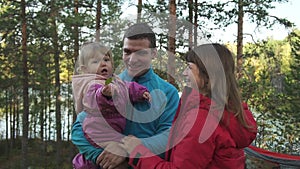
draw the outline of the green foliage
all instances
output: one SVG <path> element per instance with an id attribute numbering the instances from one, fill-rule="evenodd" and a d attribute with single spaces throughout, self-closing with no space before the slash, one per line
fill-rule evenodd
<path id="1" fill-rule="evenodd" d="M 107 85 L 111 83 L 113 79 L 112 77 L 109 78 L 105 80 L 105 85 Z"/>
<path id="2" fill-rule="evenodd" d="M 76 48 L 75 39 L 79 38 L 79 45 L 87 41 L 94 40 L 96 19 L 95 14 L 97 1 L 83 0 L 78 3 L 78 13 L 74 13 L 74 0 L 56 1 L 55 7 L 58 11 L 56 16 L 50 16 L 50 9 L 51 0 L 27 0 L 27 48 L 29 76 L 30 137 L 35 138 L 43 137 L 43 141 L 32 141 L 36 144 L 30 144 L 30 156 L 32 164 L 52 166 L 54 162 L 55 145 L 47 141 L 54 140 L 56 123 L 54 119 L 55 109 L 55 90 L 54 51 L 52 35 L 51 17 L 57 20 L 58 38 L 58 45 L 60 64 L 60 73 L 61 91 L 60 95 L 64 141 L 70 139 L 70 130 L 73 120 L 74 111 L 70 79 L 74 70 Z M 254 110 L 259 126 L 259 134 L 255 143 L 261 147 L 279 152 L 294 153 L 299 149 L 299 107 L 300 103 L 299 92 L 300 82 L 299 30 L 294 30 L 286 41 L 276 41 L 272 39 L 267 39 L 256 44 L 246 44 L 244 56 L 244 75 L 240 81 L 244 97 Z M 12 137 L 17 137 L 21 134 L 18 127 L 23 123 L 20 119 L 23 110 L 22 99 L 22 80 L 23 76 L 22 67 L 20 5 L 19 1 L 0 0 L 0 33 L 1 37 L 0 44 L 0 116 L 3 121 L 7 114 Z M 102 0 L 101 34 L 100 41 L 111 48 L 114 55 L 115 67 L 121 70 L 122 42 L 122 35 L 126 26 L 134 22 L 120 17 L 122 13 L 121 8 L 125 1 L 120 0 L 114 1 Z M 151 26 L 162 28 L 157 35 L 159 57 L 153 61 L 153 69 L 166 80 L 167 76 L 167 59 L 168 5 L 168 1 L 158 1 L 154 4 L 144 0 L 143 5 L 144 21 L 149 22 Z M 212 3 L 205 1 L 200 1 L 198 8 L 198 27 L 203 33 L 203 37 L 210 35 L 214 29 L 219 29 L 236 21 L 237 13 L 236 7 L 237 1 L 223 1 Z M 186 1 L 178 1 L 177 10 L 178 22 L 176 36 L 176 68 L 174 77 L 179 91 L 184 85 L 184 80 L 181 74 L 186 65 L 181 57 L 188 47 L 188 41 L 186 36 L 187 30 L 184 24 L 188 16 L 186 15 L 188 7 Z M 256 24 L 268 27 L 278 22 L 290 27 L 291 23 L 286 20 L 269 16 L 268 10 L 273 8 L 273 2 L 285 2 L 284 0 L 252 1 L 246 0 L 244 6 L 248 17 Z M 4 157 L 0 157 L 1 168 L 5 161 L 12 168 L 19 168 L 18 163 L 11 164 L 11 161 L 20 161 L 19 150 L 8 147 L 17 152 Z M 42 164 L 35 151 L 45 153 L 46 163 Z M 69 153 L 68 159 L 64 159 L 66 163 L 70 164 L 71 158 Z M 208 21 L 214 21 L 213 27 L 208 27 Z M 79 35 L 75 32 L 75 27 L 79 27 Z M 43 149 L 39 149 L 36 145 L 42 145 Z M 66 145 L 73 145 L 69 141 Z M 14 148 L 20 148 L 20 144 Z M 154 19 L 153 15 L 158 17 Z"/>
<path id="3" fill-rule="evenodd" d="M 270 39 L 266 40 L 255 44 L 245 44 L 244 65 L 244 76 L 241 78 L 240 83 L 244 97 L 251 106 L 255 114 L 259 127 L 259 133 L 255 142 L 259 146 L 266 149 L 278 152 L 287 153 L 295 153 L 300 142 L 296 136 L 300 134 L 299 127 L 299 97 L 299 85 L 295 84 L 296 76 L 291 76 L 291 72 L 295 72 L 300 66 L 294 66 L 296 56 L 293 53 L 293 45 L 285 41 L 277 41 Z"/>

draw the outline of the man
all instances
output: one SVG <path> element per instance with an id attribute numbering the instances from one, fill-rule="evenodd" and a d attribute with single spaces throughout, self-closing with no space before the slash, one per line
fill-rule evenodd
<path id="1" fill-rule="evenodd" d="M 126 113 L 126 126 L 124 131 L 124 135 L 133 135 L 141 139 L 143 144 L 157 154 L 162 154 L 165 150 L 168 138 L 169 131 L 178 105 L 179 99 L 178 92 L 175 87 L 162 79 L 156 74 L 154 72 L 151 66 L 152 60 L 157 56 L 156 41 L 155 35 L 151 28 L 146 23 L 141 23 L 130 26 L 126 31 L 123 38 L 123 59 L 126 69 L 119 76 L 122 80 L 129 81 L 134 81 L 146 87 L 151 93 L 152 100 L 150 104 L 146 102 L 137 103 L 129 107 Z M 100 166 L 104 169 L 109 168 L 113 168 L 116 166 L 127 165 L 124 159 L 126 158 L 111 152 L 114 148 L 117 149 L 118 146 L 106 148 L 105 149 L 97 148 L 90 144 L 84 136 L 81 123 L 85 117 L 85 113 L 83 112 L 78 115 L 76 122 L 73 124 L 72 133 L 72 141 L 78 148 L 81 154 L 85 155 L 85 158 Z M 121 150 L 115 150 L 119 152 Z"/>

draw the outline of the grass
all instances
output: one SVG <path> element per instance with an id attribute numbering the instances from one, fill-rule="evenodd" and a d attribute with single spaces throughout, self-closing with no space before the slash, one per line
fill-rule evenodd
<path id="1" fill-rule="evenodd" d="M 72 169 L 72 158 L 76 155 L 77 151 L 76 147 L 70 142 L 64 141 L 62 144 L 60 153 L 58 155 L 56 142 L 52 141 L 44 141 L 37 139 L 30 139 L 28 143 L 28 154 L 27 161 L 30 169 L 58 169 L 56 168 L 65 169 Z M 20 138 L 15 140 L 0 140 L 0 151 L 1 149 L 0 158 L 0 169 L 19 169 L 21 165 L 22 155 L 21 146 L 21 142 Z M 62 162 L 58 166 L 57 159 Z"/>

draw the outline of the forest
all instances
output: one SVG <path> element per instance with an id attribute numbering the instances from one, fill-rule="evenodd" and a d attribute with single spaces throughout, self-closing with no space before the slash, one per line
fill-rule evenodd
<path id="1" fill-rule="evenodd" d="M 258 123 L 258 134 L 256 139 L 253 143 L 256 147 L 275 152 L 293 155 L 300 155 L 300 30 L 296 29 L 294 24 L 285 18 L 270 15 L 268 11 L 273 8 L 275 3 L 287 3 L 289 0 L 238 0 L 224 1 L 210 0 L 206 1 L 192 0 L 140 0 L 136 1 L 130 0 L 97 0 L 93 1 L 89 0 L 0 0 L 0 90 L 0 169 L 29 168 L 37 169 L 48 168 L 72 168 L 72 159 L 78 151 L 71 141 L 70 135 L 72 124 L 76 118 L 72 97 L 71 80 L 81 45 L 88 41 L 98 41 L 112 48 L 116 72 L 123 71 L 122 58 L 122 36 L 125 29 L 130 25 L 137 22 L 146 22 L 156 31 L 159 56 L 153 62 L 153 68 L 159 75 L 177 87 L 180 92 L 185 84 L 182 78 L 181 74 L 185 66 L 182 57 L 186 51 L 204 42 L 211 42 L 214 30 L 222 30 L 232 24 L 237 24 L 236 41 L 232 43 L 218 41 L 228 47 L 235 54 L 236 66 L 236 75 L 239 81 L 244 101 L 248 103 Z M 245 19 L 258 27 L 271 28 L 275 25 L 280 25 L 291 30 L 288 36 L 281 40 L 276 40 L 271 37 L 261 40 L 255 40 L 248 42 L 242 41 L 246 35 L 243 31 Z"/>

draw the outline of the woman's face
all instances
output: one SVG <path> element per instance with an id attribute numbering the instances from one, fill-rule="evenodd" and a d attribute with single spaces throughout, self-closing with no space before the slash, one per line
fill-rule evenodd
<path id="1" fill-rule="evenodd" d="M 188 62 L 187 68 L 184 70 L 183 75 L 184 77 L 185 75 L 185 79 L 187 83 L 187 86 L 199 90 L 199 87 L 202 86 L 201 83 L 202 82 L 199 72 L 199 68 L 196 66 L 197 65 L 191 62 Z"/>

